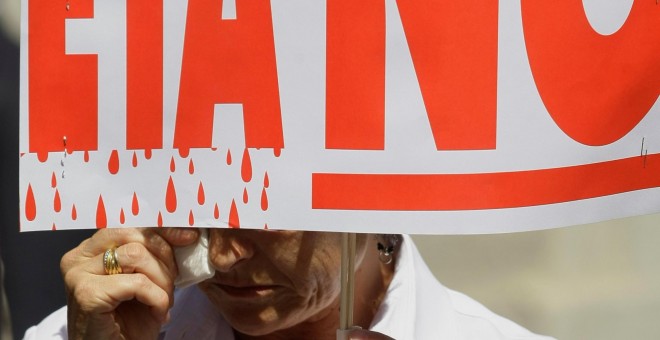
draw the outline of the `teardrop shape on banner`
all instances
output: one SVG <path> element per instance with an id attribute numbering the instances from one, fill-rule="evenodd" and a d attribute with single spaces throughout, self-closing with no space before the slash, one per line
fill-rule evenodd
<path id="1" fill-rule="evenodd" d="M 124 210 L 122 207 L 120 210 L 120 214 L 119 219 L 121 225 L 122 223 L 122 226 L 125 222 L 125 215 Z"/>
<path id="2" fill-rule="evenodd" d="M 267 172 L 265 172 L 264 176 L 264 180 L 263 185 L 264 183 L 264 188 L 268 188 L 269 186 L 269 177 Z"/>
<path id="3" fill-rule="evenodd" d="M 230 208 L 229 219 L 228 223 L 230 228 L 240 228 L 240 224 L 239 217 L 235 201 L 233 199 Z"/>
<path id="4" fill-rule="evenodd" d="M 176 190 L 171 176 L 170 175 L 168 182 L 166 192 L 166 198 L 165 203 L 167 211 L 171 213 L 175 212 L 177 207 L 177 201 Z"/>
<path id="5" fill-rule="evenodd" d="M 56 176 L 54 172 L 52 172 L 51 181 L 51 187 L 54 188 L 57 186 L 57 181 Z"/>
<path id="6" fill-rule="evenodd" d="M 90 151 L 86 150 L 85 149 L 83 159 L 85 163 L 89 162 L 90 156 L 89 157 L 89 152 Z"/>
<path id="7" fill-rule="evenodd" d="M 189 226 L 193 226 L 194 224 L 194 215 L 192 210 L 190 210 L 189 214 L 188 223 L 189 221 Z"/>
<path id="8" fill-rule="evenodd" d="M 77 210 L 75 204 L 73 204 L 72 207 L 71 212 L 71 216 L 72 220 L 77 220 Z"/>
<path id="9" fill-rule="evenodd" d="M 228 148 L 226 156 L 226 163 L 227 165 L 231 165 L 232 163 L 232 157 L 231 152 Z"/>
<path id="10" fill-rule="evenodd" d="M 97 205 L 96 218 L 96 225 L 97 229 L 107 228 L 107 220 L 105 208 L 102 196 L 100 194 Z"/>
<path id="11" fill-rule="evenodd" d="M 215 203 L 214 206 L 214 210 L 213 215 L 216 220 L 219 219 L 220 215 L 219 212 L 219 208 L 217 203 Z"/>
<path id="12" fill-rule="evenodd" d="M 48 152 L 37 152 L 37 157 L 39 161 L 39 162 L 44 163 L 48 160 L 48 156 L 49 156 Z"/>
<path id="13" fill-rule="evenodd" d="M 134 193 L 132 198 L 131 211 L 134 216 L 137 216 L 139 212 L 139 204 L 137 196 L 135 192 Z"/>
<path id="14" fill-rule="evenodd" d="M 243 195 L 243 203 L 246 204 L 248 203 L 249 199 L 247 189 L 248 188 L 244 188 Z"/>
<path id="15" fill-rule="evenodd" d="M 262 188 L 261 199 L 261 207 L 262 211 L 266 211 L 268 208 L 268 200 L 267 195 L 265 187 L 263 190 Z"/>
<path id="16" fill-rule="evenodd" d="M 171 157 L 170 166 L 170 172 L 174 173 L 176 168 L 175 163 L 173 156 Z"/>
<path id="17" fill-rule="evenodd" d="M 241 176 L 244 182 L 250 182 L 252 178 L 252 166 L 248 148 L 245 148 L 244 150 L 241 167 Z"/>
<path id="18" fill-rule="evenodd" d="M 29 183 L 26 196 L 25 207 L 25 211 L 26 217 L 28 221 L 33 221 L 36 217 L 37 212 L 35 199 L 33 191 L 30 184 Z"/>
<path id="19" fill-rule="evenodd" d="M 119 169 L 119 159 L 118 152 L 117 150 L 113 150 L 108 161 L 108 169 L 110 173 L 114 175 L 118 173 Z"/>
<path id="20" fill-rule="evenodd" d="M 189 161 L 189 174 L 194 174 L 195 169 L 193 160 L 192 157 Z"/>
<path id="21" fill-rule="evenodd" d="M 144 151 L 145 159 L 150 160 L 152 156 L 152 149 L 145 149 Z"/>
<path id="22" fill-rule="evenodd" d="M 137 167 L 138 165 L 138 160 L 137 155 L 135 150 L 133 153 L 132 161 L 132 165 L 133 167 Z"/>
<path id="23" fill-rule="evenodd" d="M 274 148 L 273 150 L 275 158 L 276 157 L 280 157 L 281 153 L 281 148 Z"/>
<path id="24" fill-rule="evenodd" d="M 159 210 L 157 218 L 157 225 L 158 227 L 162 227 L 163 225 L 163 218 L 161 213 Z"/>
<path id="25" fill-rule="evenodd" d="M 201 181 L 200 182 L 198 187 L 198 191 L 197 200 L 199 205 L 204 205 L 205 201 L 205 194 L 203 185 Z"/>
<path id="26" fill-rule="evenodd" d="M 59 193 L 60 192 L 56 189 L 54 197 L 53 206 L 54 211 L 59 213 L 61 210 L 61 201 Z"/>
<path id="27" fill-rule="evenodd" d="M 179 148 L 179 154 L 181 158 L 187 158 L 189 155 L 190 148 Z"/>

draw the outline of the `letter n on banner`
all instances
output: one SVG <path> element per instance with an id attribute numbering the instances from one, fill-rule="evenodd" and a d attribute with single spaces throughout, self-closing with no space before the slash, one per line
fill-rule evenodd
<path id="1" fill-rule="evenodd" d="M 213 0 L 190 0 L 188 5 L 180 90 L 173 147 L 180 148 L 211 147 L 212 141 L 214 105 L 224 103 L 243 103 L 246 147 L 283 148 L 283 137 L 270 1 L 266 0 L 236 0 L 236 19 L 222 19 L 223 1 Z"/>
<path id="2" fill-rule="evenodd" d="M 397 3 L 437 149 L 446 150 L 494 149 L 496 142 L 498 1 L 438 1 L 398 0 Z M 385 74 L 385 6 L 382 0 L 327 0 L 326 147 L 332 149 L 382 150 L 384 146 Z"/>

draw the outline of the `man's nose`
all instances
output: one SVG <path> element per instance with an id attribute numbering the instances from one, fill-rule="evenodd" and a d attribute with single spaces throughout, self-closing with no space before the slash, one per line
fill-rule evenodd
<path id="1" fill-rule="evenodd" d="M 249 238 L 245 237 L 239 231 L 223 229 L 210 229 L 209 236 L 209 256 L 211 263 L 216 270 L 222 272 L 230 272 L 234 267 L 239 265 L 251 258 L 254 254 L 254 246 Z"/>

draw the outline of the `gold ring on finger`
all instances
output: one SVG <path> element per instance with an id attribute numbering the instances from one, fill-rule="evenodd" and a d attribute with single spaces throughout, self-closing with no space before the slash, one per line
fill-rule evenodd
<path id="1" fill-rule="evenodd" d="M 105 273 L 109 275 L 120 274 L 122 273 L 122 269 L 117 259 L 116 254 L 116 248 L 114 247 L 106 250 L 103 257 L 103 262 Z"/>

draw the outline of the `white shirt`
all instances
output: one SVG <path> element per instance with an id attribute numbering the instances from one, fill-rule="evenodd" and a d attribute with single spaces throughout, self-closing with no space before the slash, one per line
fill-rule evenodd
<path id="1" fill-rule="evenodd" d="M 499 340 L 549 340 L 553 338 L 534 334 L 514 323 L 495 314 L 477 302 L 462 294 L 446 288 L 437 281 L 424 262 L 410 237 L 404 234 L 404 240 L 397 251 L 396 269 L 386 295 L 369 329 L 391 336 L 396 339 Z M 234 339 L 232 329 L 202 292 L 195 286 L 175 291 L 175 303 L 171 311 L 171 322 L 163 327 L 159 338 L 167 340 L 182 339 Z M 36 326 L 27 330 L 24 339 L 67 339 L 66 324 L 66 306 L 49 316 Z"/>

